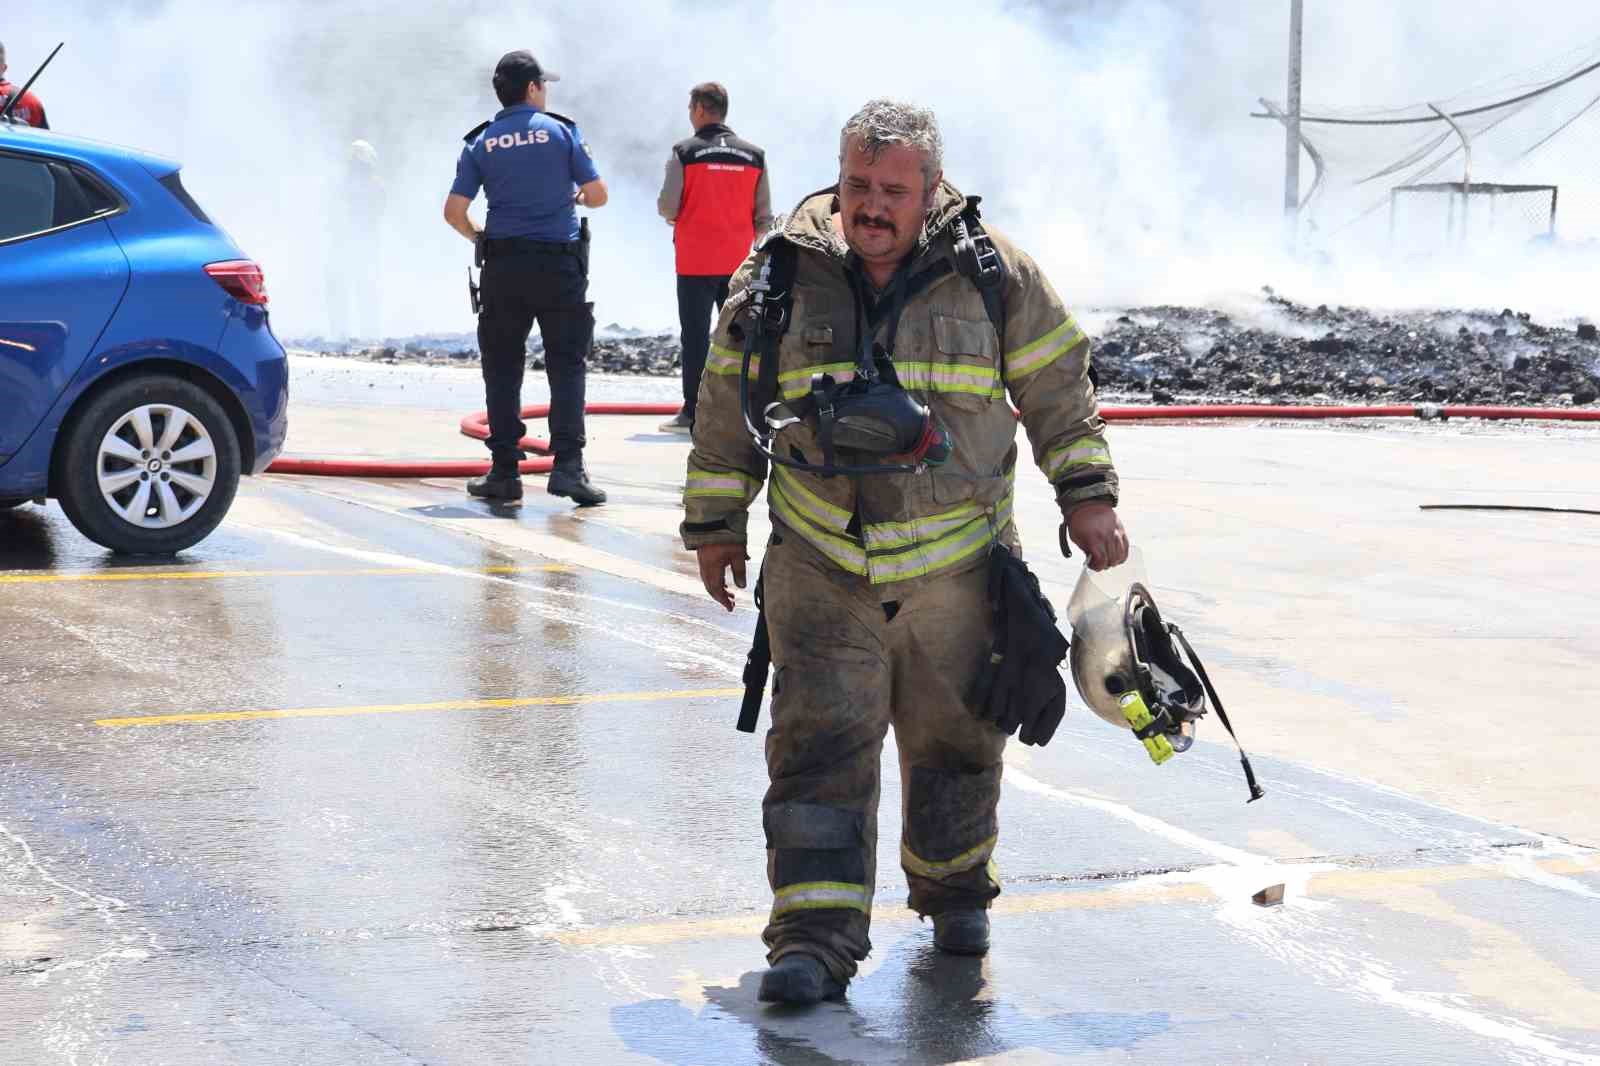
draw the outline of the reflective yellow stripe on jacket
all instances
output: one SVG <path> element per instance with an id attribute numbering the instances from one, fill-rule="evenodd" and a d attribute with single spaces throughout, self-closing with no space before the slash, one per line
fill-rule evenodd
<path id="1" fill-rule="evenodd" d="M 1067 446 L 1056 448 L 1047 453 L 1044 464 L 1046 476 L 1053 484 L 1067 475 L 1083 468 L 1101 466 L 1110 467 L 1112 462 L 1107 443 L 1097 438 L 1091 437 L 1078 440 Z"/>
<path id="2" fill-rule="evenodd" d="M 743 361 L 743 352 L 727 348 L 711 343 L 709 346 L 705 368 L 706 373 L 723 376 L 734 376 L 738 374 Z M 753 378 L 759 371 L 760 355 L 753 355 L 750 372 Z"/>
<path id="3" fill-rule="evenodd" d="M 861 539 L 849 532 L 851 514 L 810 492 L 792 471 L 777 465 L 767 494 L 775 517 L 837 565 L 851 573 L 867 576 L 872 584 L 884 584 L 934 574 L 957 565 L 986 549 L 1011 522 L 1014 492 L 1009 491 L 991 513 L 974 502 L 928 518 L 905 522 L 870 523 L 863 527 Z"/>
<path id="4" fill-rule="evenodd" d="M 864 531 L 868 547 L 867 570 L 871 584 L 885 584 L 933 574 L 956 566 L 989 547 L 1011 522 L 1014 493 L 1009 491 L 991 514 L 973 504 L 964 514 L 961 510 L 907 523 L 879 523 L 868 525 Z"/>
<path id="5" fill-rule="evenodd" d="M 1005 395 L 997 368 L 953 363 L 935 363 L 923 361 L 895 361 L 894 366 L 902 387 L 914 391 L 971 394 L 997 399 Z M 812 378 L 826 373 L 841 383 L 853 379 L 856 363 L 840 361 L 807 366 L 780 373 L 778 380 L 778 390 L 783 400 L 792 400 L 810 394 Z M 724 376 L 737 376 L 744 353 L 712 344 L 708 352 L 706 372 Z M 760 356 L 752 357 L 751 378 L 759 374 Z M 1047 358 L 1032 369 L 1045 365 Z"/>
<path id="6" fill-rule="evenodd" d="M 1053 363 L 1084 338 L 1084 333 L 1070 314 L 1063 323 L 1037 339 L 1004 356 L 1004 377 L 1007 382 L 1014 382 L 1033 373 Z"/>
<path id="7" fill-rule="evenodd" d="M 932 392 L 973 394 L 996 399 L 1003 397 L 1005 393 L 996 367 L 952 363 L 902 362 L 897 360 L 893 363 L 901 384 L 905 389 Z"/>
<path id="8" fill-rule="evenodd" d="M 973 502 L 950 511 L 907 522 L 871 523 L 863 530 L 867 551 L 884 551 L 918 543 L 931 543 L 967 525 L 973 520 L 983 515 L 983 509 Z"/>
<path id="9" fill-rule="evenodd" d="M 768 497 L 774 515 L 801 537 L 843 569 L 858 575 L 867 574 L 866 552 L 860 543 L 847 532 L 851 516 L 846 511 L 818 497 L 803 486 L 793 472 L 780 465 L 775 465 Z"/>
<path id="10" fill-rule="evenodd" d="M 760 493 L 761 481 L 740 471 L 690 471 L 687 476 L 684 498 L 730 498 L 750 502 Z"/>

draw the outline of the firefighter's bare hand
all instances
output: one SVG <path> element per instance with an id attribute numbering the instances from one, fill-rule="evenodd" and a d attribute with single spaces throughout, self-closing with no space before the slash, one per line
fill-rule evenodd
<path id="1" fill-rule="evenodd" d="M 1114 507 L 1107 503 L 1091 501 L 1074 506 L 1065 516 L 1070 538 L 1087 556 L 1089 568 L 1096 571 L 1119 565 L 1128 559 L 1129 544 L 1127 534 Z"/>
<path id="2" fill-rule="evenodd" d="M 708 595 L 730 612 L 734 609 L 735 597 L 727 585 L 727 571 L 731 565 L 734 583 L 740 590 L 746 587 L 746 562 L 749 558 L 744 544 L 722 544 L 701 545 L 696 551 L 700 576 Z"/>

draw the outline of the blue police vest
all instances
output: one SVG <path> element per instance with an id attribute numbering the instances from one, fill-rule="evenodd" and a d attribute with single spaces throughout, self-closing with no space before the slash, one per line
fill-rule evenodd
<path id="1" fill-rule="evenodd" d="M 519 237 L 556 242 L 577 240 L 580 231 L 573 199 L 576 187 L 598 179 L 599 175 L 576 125 L 570 120 L 525 104 L 502 109 L 493 120 L 468 133 L 450 192 L 473 199 L 481 188 L 487 197 L 488 211 L 485 233 L 492 239 Z"/>

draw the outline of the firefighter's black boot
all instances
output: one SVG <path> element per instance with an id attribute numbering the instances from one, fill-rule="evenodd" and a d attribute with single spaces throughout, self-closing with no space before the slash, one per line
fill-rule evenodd
<path id="1" fill-rule="evenodd" d="M 796 952 L 782 957 L 768 969 L 761 979 L 758 995 L 759 1001 L 800 1005 L 811 1005 L 826 999 L 843 999 L 845 985 L 831 976 L 823 963 L 812 955 Z"/>
<path id="2" fill-rule="evenodd" d="M 547 491 L 552 495 L 570 498 L 581 506 L 596 506 L 606 502 L 608 495 L 590 481 L 583 464 L 581 452 L 558 456 L 548 480 Z"/>
<path id="3" fill-rule="evenodd" d="M 933 915 L 935 945 L 942 951 L 952 954 L 978 956 L 986 954 L 990 946 L 990 922 L 986 909 L 959 909 Z"/>
<path id="4" fill-rule="evenodd" d="M 493 500 L 520 500 L 523 495 L 523 486 L 516 462 L 515 459 L 508 464 L 496 461 L 486 475 L 469 480 L 467 484 L 467 492 L 473 496 Z"/>

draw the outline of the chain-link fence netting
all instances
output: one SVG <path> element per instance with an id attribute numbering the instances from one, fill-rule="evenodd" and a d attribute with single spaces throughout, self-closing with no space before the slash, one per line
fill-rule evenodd
<path id="1" fill-rule="evenodd" d="M 1600 41 L 1593 41 L 1536 67 L 1474 86 L 1455 95 L 1394 109 L 1321 109 L 1308 104 L 1301 122 L 1302 139 L 1315 164 L 1302 212 L 1303 236 L 1314 245 L 1380 247 L 1392 241 L 1402 248 L 1449 250 L 1465 241 L 1557 241 L 1566 245 L 1600 241 Z"/>
<path id="2" fill-rule="evenodd" d="M 1472 183 L 1430 183 L 1396 187 L 1391 191 L 1388 240 L 1398 250 L 1428 251 L 1453 248 L 1495 246 L 1512 248 L 1555 239 L 1559 188 L 1547 185 Z"/>

